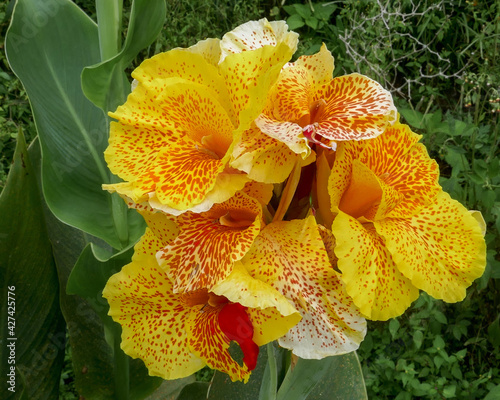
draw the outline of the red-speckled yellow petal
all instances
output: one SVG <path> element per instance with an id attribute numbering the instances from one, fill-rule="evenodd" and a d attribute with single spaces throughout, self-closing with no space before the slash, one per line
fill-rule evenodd
<path id="1" fill-rule="evenodd" d="M 298 156 L 283 143 L 263 133 L 254 125 L 243 133 L 241 140 L 235 147 L 233 153 L 234 160 L 230 163 L 232 167 L 247 173 L 248 177 L 254 181 L 266 183 L 281 183 L 289 176 Z"/>
<path id="2" fill-rule="evenodd" d="M 270 184 L 260 183 L 262 182 L 249 181 L 242 190 L 242 191 L 251 197 L 257 199 L 263 206 L 267 206 L 271 199 L 273 195 L 274 185 Z"/>
<path id="3" fill-rule="evenodd" d="M 342 280 L 346 286 L 347 293 L 351 296 L 363 315 L 372 320 L 386 320 L 400 315 L 418 298 L 419 292 L 409 279 L 401 274 L 395 264 L 390 253 L 387 248 L 382 237 L 377 234 L 371 224 L 362 224 L 354 218 L 340 211 L 332 225 L 332 231 L 336 240 L 335 254 L 338 258 L 337 264 L 342 274 Z"/>
<path id="4" fill-rule="evenodd" d="M 384 236 L 387 246 L 399 270 L 417 287 L 425 291 L 435 298 L 450 302 L 462 301 L 465 296 L 466 289 L 477 278 L 483 274 L 486 263 L 486 248 L 480 225 L 477 221 L 461 204 L 454 200 L 445 192 L 440 192 L 434 203 L 421 210 L 418 214 L 410 219 L 388 219 L 376 222 L 375 227 L 379 234 Z"/>
<path id="5" fill-rule="evenodd" d="M 253 308 L 257 308 L 261 310 L 273 307 L 283 316 L 293 316 L 290 320 L 293 324 L 287 328 L 283 334 L 300 320 L 300 314 L 284 296 L 269 284 L 261 280 L 253 278 L 244 267 L 241 261 L 236 261 L 234 265 L 232 272 L 227 278 L 215 285 L 212 289 L 213 293 L 225 297 L 231 301 L 239 303 L 246 307 Z"/>
<path id="6" fill-rule="evenodd" d="M 314 120 L 319 124 L 315 132 L 325 138 L 332 140 L 358 140 L 374 138 L 383 133 L 387 126 L 395 122 L 397 117 L 396 109 L 390 93 L 381 87 L 381 85 L 367 77 L 357 74 L 353 74 L 334 78 L 329 84 L 323 86 L 316 94 L 316 100 L 324 99 L 325 103 Z"/>
<path id="7" fill-rule="evenodd" d="M 241 262 L 236 262 L 232 272 L 226 279 L 213 287 L 213 292 L 218 295 L 226 297 L 232 302 L 236 302 L 246 307 L 254 329 L 253 341 L 261 346 L 277 339 L 286 334 L 288 330 L 298 323 L 301 319 L 301 315 L 283 295 L 267 283 L 263 281 L 253 278 L 243 266 Z"/>
<path id="8" fill-rule="evenodd" d="M 139 82 L 138 88 L 143 86 L 147 92 L 147 99 L 153 99 L 165 92 L 170 84 L 170 78 L 179 79 L 191 83 L 196 83 L 208 87 L 215 93 L 218 100 L 224 105 L 227 110 L 231 108 L 226 89 L 222 78 L 216 66 L 206 59 L 206 49 L 200 52 L 201 46 L 199 49 L 195 47 L 192 52 L 188 49 L 174 49 L 170 51 L 158 54 L 149 59 L 145 60 L 141 65 L 132 72 L 132 77 Z M 111 113 L 111 117 L 116 118 L 115 113 Z"/>
<path id="9" fill-rule="evenodd" d="M 408 126 L 397 123 L 392 127 L 388 127 L 383 134 L 374 139 L 361 142 L 348 142 L 339 144 L 337 155 L 329 180 L 328 187 L 333 208 L 338 207 L 343 211 L 357 218 L 363 216 L 369 220 L 378 220 L 389 217 L 405 218 L 414 215 L 420 209 L 431 202 L 440 190 L 438 182 L 439 171 L 436 162 L 430 159 L 424 146 L 418 142 L 420 136 L 412 132 Z"/>
<path id="10" fill-rule="evenodd" d="M 283 41 L 293 50 L 292 55 L 296 49 L 298 41 L 298 34 L 294 32 L 288 32 L 288 27 L 284 21 L 276 21 L 270 22 L 266 19 L 262 19 L 258 21 L 250 21 L 237 27 L 224 35 L 221 41 L 221 45 L 223 60 L 228 54 L 240 53 L 246 51 L 254 50 L 266 46 L 276 46 Z"/>
<path id="11" fill-rule="evenodd" d="M 201 149 L 196 149 L 196 143 L 185 140 L 181 140 L 159 156 L 154 170 L 151 174 L 153 180 L 157 181 L 155 193 L 155 198 L 160 203 L 177 210 L 181 211 L 190 209 L 194 206 L 202 202 L 210 191 L 214 188 L 218 175 L 221 174 L 225 167 L 224 162 L 213 155 Z"/>
<path id="12" fill-rule="evenodd" d="M 180 230 L 178 226 L 175 221 L 175 217 L 168 214 L 162 212 L 158 212 L 151 209 L 144 209 L 138 208 L 138 212 L 142 215 L 149 229 L 156 238 L 162 242 L 165 246 L 175 240 L 179 234 Z"/>
<path id="13" fill-rule="evenodd" d="M 355 350 L 363 338 L 366 330 L 366 323 L 344 290 L 336 272 L 332 268 L 314 217 L 310 216 L 304 220 L 282 221 L 267 225 L 256 240 L 251 250 L 242 261 L 253 277 L 267 281 L 285 296 L 291 300 L 293 305 L 301 312 L 303 319 L 280 340 L 280 345 L 292 349 L 297 356 L 304 358 L 321 358 L 329 355 L 340 354 Z"/>
<path id="14" fill-rule="evenodd" d="M 210 288 L 224 279 L 231 273 L 234 262 L 241 259 L 249 249 L 260 230 L 261 226 L 262 207 L 259 202 L 240 192 L 225 203 L 214 205 L 208 212 L 199 214 L 187 212 L 177 217 L 176 222 L 180 230 L 179 236 L 171 243 L 159 252 L 158 257 L 159 263 L 173 279 L 175 292 L 191 291 L 202 288 Z"/>
<path id="15" fill-rule="evenodd" d="M 182 302 L 179 296 L 172 293 L 172 285 L 166 274 L 157 266 L 155 255 L 156 251 L 164 245 L 147 230 L 140 242 L 136 246 L 132 262 L 124 267 L 121 271 L 110 278 L 103 291 L 103 295 L 108 301 L 110 305 L 109 315 L 117 322 L 122 325 L 122 349 L 133 358 L 141 358 L 149 370 L 150 375 L 160 376 L 164 379 L 176 379 L 188 376 L 205 366 L 205 362 L 196 355 L 191 352 L 188 346 L 188 333 L 185 328 L 189 318 L 190 311 Z"/>
<path id="16" fill-rule="evenodd" d="M 367 166 L 380 181 L 384 192 L 382 203 L 373 219 L 380 219 L 388 217 L 409 217 L 433 200 L 441 188 L 438 183 L 439 172 L 437 163 L 429 157 L 424 145 L 417 143 L 421 136 L 413 133 L 407 125 L 397 123 L 393 126 L 386 129 L 385 133 L 373 140 L 362 142 L 365 146 L 359 157 L 360 162 Z M 392 195 L 388 190 L 393 190 Z"/>
<path id="17" fill-rule="evenodd" d="M 285 144 L 295 154 L 301 155 L 303 159 L 307 158 L 311 153 L 311 149 L 306 138 L 304 136 L 302 127 L 295 122 L 285 121 L 279 121 L 274 119 L 263 113 L 254 121 L 256 126 L 267 136 L 280 142 Z"/>
<path id="18" fill-rule="evenodd" d="M 239 121 L 239 127 L 243 130 L 248 129 L 253 121 L 257 118 L 264 108 L 268 92 L 271 87 L 277 79 L 283 66 L 290 58 L 294 51 L 286 42 L 282 42 L 275 46 L 266 46 L 250 51 L 234 54 L 229 54 L 219 66 L 220 73 L 224 78 L 231 102 Z"/>
<path id="19" fill-rule="evenodd" d="M 218 314 L 223 306 L 213 307 L 208 306 L 201 312 L 191 313 L 187 326 L 189 334 L 189 347 L 192 352 L 205 361 L 210 368 L 219 370 L 228 374 L 232 381 L 242 380 L 246 382 L 250 376 L 250 372 L 246 365 L 240 366 L 231 356 L 228 350 L 230 341 L 220 328 L 218 321 Z"/>

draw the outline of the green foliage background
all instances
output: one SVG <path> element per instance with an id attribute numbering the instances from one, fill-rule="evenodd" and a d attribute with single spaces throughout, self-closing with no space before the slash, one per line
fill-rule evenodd
<path id="1" fill-rule="evenodd" d="M 469 290 L 465 300 L 457 304 L 446 304 L 424 295 L 401 317 L 384 323 L 369 323 L 368 334 L 358 353 L 362 362 L 369 397 L 379 399 L 497 399 L 500 386 L 500 153 L 499 149 L 500 79 L 500 3 L 488 1 L 455 1 L 451 0 L 413 1 L 404 0 L 375 2 L 366 0 L 319 3 L 300 1 L 191 0 L 167 0 L 167 17 L 159 38 L 134 61 L 135 65 L 154 54 L 176 47 L 185 47 L 207 37 L 219 37 L 227 31 L 251 18 L 286 19 L 292 29 L 300 33 L 301 45 L 298 55 L 315 53 L 323 41 L 335 56 L 337 75 L 358 71 L 376 79 L 393 92 L 403 119 L 422 135 L 430 154 L 440 164 L 442 185 L 451 195 L 469 208 L 481 211 L 487 223 L 488 263 L 486 273 Z M 14 151 L 18 127 L 22 128 L 29 143 L 36 135 L 28 100 L 21 84 L 10 70 L 2 50 L 0 57 L 0 188 L 4 186 Z M 63 399 L 79 398 L 72 388 L 71 354 L 68 350 L 61 386 Z M 0 2 L 0 39 L 2 49 L 12 10 L 13 1 Z M 94 0 L 74 0 L 95 20 Z M 125 27 L 131 2 L 126 0 L 124 22 Z"/>

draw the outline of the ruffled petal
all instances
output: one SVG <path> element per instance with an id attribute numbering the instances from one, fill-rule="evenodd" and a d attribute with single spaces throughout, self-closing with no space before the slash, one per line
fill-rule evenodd
<path id="1" fill-rule="evenodd" d="M 288 27 L 284 21 L 276 21 L 270 22 L 265 18 L 258 21 L 250 21 L 237 27 L 224 35 L 221 41 L 221 48 L 222 54 L 221 63 L 227 55 L 258 49 L 264 46 L 276 46 L 282 42 L 286 43 L 289 48 L 293 50 L 292 54 L 295 52 L 298 41 L 298 34 L 294 32 L 289 32 Z"/>
<path id="2" fill-rule="evenodd" d="M 268 92 L 271 87 L 277 79 L 284 64 L 290 59 L 296 48 L 291 48 L 287 42 L 280 42 L 275 46 L 266 46 L 250 51 L 234 54 L 229 54 L 219 66 L 220 71 L 224 79 L 236 115 L 239 115 L 238 124 L 242 131 L 248 129 L 264 108 Z"/>
<path id="3" fill-rule="evenodd" d="M 189 348 L 192 352 L 205 361 L 210 368 L 219 370 L 228 374 L 232 381 L 241 380 L 248 381 L 251 372 L 249 368 L 245 365 L 240 366 L 231 356 L 228 350 L 230 341 L 219 325 L 218 317 L 219 313 L 223 306 L 217 307 L 207 307 L 201 312 L 194 313 L 190 314 L 190 320 L 187 326 L 189 334 Z"/>
<path id="4" fill-rule="evenodd" d="M 332 206 L 341 210 L 352 216 L 358 218 L 362 216 L 369 220 L 379 220 L 390 217 L 407 218 L 415 214 L 423 207 L 431 202 L 440 190 L 438 182 L 439 173 L 437 164 L 434 160 L 430 159 L 424 146 L 418 143 L 420 136 L 412 132 L 407 125 L 397 123 L 393 127 L 389 127 L 383 134 L 372 140 L 360 142 L 348 142 L 340 144 L 328 185 Z"/>
<path id="5" fill-rule="evenodd" d="M 396 121 L 397 113 L 390 93 L 379 84 L 371 79 L 358 73 L 334 78 L 329 84 L 323 86 L 316 94 L 316 99 L 324 99 L 324 107 L 318 113 L 315 119 L 318 125 L 315 133 L 327 139 L 339 141 L 348 140 L 361 140 L 373 138 L 383 133 L 388 126 Z"/>
<path id="6" fill-rule="evenodd" d="M 240 141 L 235 147 L 233 153 L 234 160 L 230 164 L 233 168 L 246 172 L 249 178 L 257 182 L 270 183 L 281 183 L 289 176 L 298 158 L 298 156 L 283 143 L 263 133 L 254 125 L 252 128 L 244 132 Z"/>
<path id="7" fill-rule="evenodd" d="M 341 278 L 345 284 L 347 292 L 364 316 L 372 320 L 386 320 L 400 315 L 418 298 L 419 292 L 409 279 L 400 273 L 382 237 L 376 233 L 371 224 L 362 224 L 356 219 L 340 211 L 333 222 L 332 229 L 336 241 L 335 252 L 338 259 L 337 264 L 342 273 Z"/>
<path id="8" fill-rule="evenodd" d="M 303 319 L 280 340 L 280 345 L 291 349 L 298 356 L 304 358 L 322 358 L 330 355 L 341 354 L 355 350 L 363 338 L 366 331 L 366 323 L 344 290 L 337 274 L 332 267 L 313 216 L 301 220 L 275 222 L 265 227 L 255 242 L 251 250 L 242 261 L 252 276 L 268 282 L 290 300 L 301 313 Z"/>
<path id="9" fill-rule="evenodd" d="M 176 379 L 188 376 L 207 365 L 202 359 L 190 351 L 188 345 L 188 333 L 185 328 L 189 319 L 190 311 L 182 302 L 181 297 L 172 293 L 172 285 L 166 274 L 159 268 L 156 262 L 155 253 L 164 245 L 148 229 L 140 242 L 136 246 L 132 262 L 124 267 L 121 271 L 110 278 L 103 291 L 103 295 L 108 301 L 110 305 L 109 315 L 117 322 L 122 325 L 122 349 L 133 358 L 142 358 L 151 375 L 159 376 L 165 379 Z"/>
<path id="10" fill-rule="evenodd" d="M 259 202 L 239 191 L 233 198 L 224 203 L 215 205 L 208 212 L 198 214 L 190 212 L 185 213 L 176 218 L 176 222 L 180 230 L 179 236 L 157 254 L 159 263 L 172 278 L 175 292 L 191 291 L 202 288 L 210 289 L 216 284 L 224 279 L 231 273 L 234 262 L 240 260 L 250 248 L 261 227 L 262 209 Z"/>
<path id="11" fill-rule="evenodd" d="M 454 200 L 445 192 L 441 192 L 437 197 L 434 203 L 423 209 L 416 215 L 409 219 L 387 219 L 375 222 L 375 227 L 378 233 L 384 237 L 387 246 L 399 270 L 417 287 L 425 291 L 435 298 L 442 299 L 448 302 L 455 302 L 463 300 L 466 294 L 466 289 L 477 278 L 483 274 L 486 263 L 486 247 L 480 226 L 477 221 L 461 204 Z"/>

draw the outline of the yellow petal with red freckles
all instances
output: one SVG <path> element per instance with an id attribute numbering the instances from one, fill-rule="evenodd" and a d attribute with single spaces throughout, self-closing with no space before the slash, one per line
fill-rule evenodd
<path id="1" fill-rule="evenodd" d="M 364 225 L 354 218 L 340 211 L 332 225 L 332 231 L 336 240 L 335 254 L 338 258 L 337 265 L 342 273 L 341 278 L 346 286 L 347 293 L 351 296 L 363 315 L 372 320 L 386 320 L 400 315 L 418 298 L 419 292 L 409 279 L 400 273 L 382 237 L 376 233 L 372 225 L 368 224 Z"/>
<path id="2" fill-rule="evenodd" d="M 369 220 L 379 220 L 389 217 L 410 217 L 432 201 L 440 189 L 438 182 L 439 173 L 437 164 L 434 160 L 430 159 L 424 146 L 418 142 L 420 136 L 415 134 L 405 125 L 397 123 L 393 127 L 389 127 L 383 134 L 374 139 L 361 142 L 347 142 L 339 144 L 336 157 L 328 183 L 328 188 L 333 209 L 339 208 L 350 215 L 358 218 L 362 215 Z"/>
<path id="3" fill-rule="evenodd" d="M 273 195 L 274 185 L 270 184 L 260 183 L 262 182 L 249 181 L 251 182 L 246 183 L 242 191 L 251 197 L 257 199 L 263 206 L 267 206 L 271 199 Z"/>
<path id="4" fill-rule="evenodd" d="M 430 158 L 424 145 L 417 143 L 421 136 L 413 133 L 407 125 L 397 123 L 393 126 L 386 129 L 385 133 L 373 140 L 363 142 L 364 147 L 358 159 L 371 170 L 380 181 L 384 194 L 381 205 L 372 219 L 380 219 L 388 217 L 408 217 L 416 213 L 420 209 L 431 202 L 441 189 L 438 183 L 439 171 L 437 163 Z M 390 194 L 389 189 L 395 192 Z"/>
<path id="5" fill-rule="evenodd" d="M 195 83 L 205 86 L 210 89 L 215 93 L 218 100 L 229 110 L 231 107 L 223 79 L 218 70 L 217 66 L 213 65 L 210 60 L 211 56 L 206 59 L 206 54 L 203 54 L 205 50 L 200 52 L 201 48 L 195 47 L 192 52 L 188 49 L 174 49 L 164 53 L 160 53 L 142 62 L 141 65 L 132 72 L 132 77 L 136 79 L 139 83 L 138 87 L 143 86 L 147 91 L 146 100 L 154 99 L 165 92 L 171 83 L 169 79 L 178 79 L 186 81 L 188 83 Z M 116 118 L 115 113 L 111 113 L 111 117 Z"/>
<path id="6" fill-rule="evenodd" d="M 146 222 L 148 228 L 152 231 L 153 235 L 165 245 L 170 243 L 178 237 L 180 230 L 175 221 L 175 217 L 165 213 L 161 212 L 153 211 L 149 209 L 138 209 L 138 211 L 143 217 Z"/>
<path id="7" fill-rule="evenodd" d="M 257 182 L 270 183 L 281 183 L 289 176 L 298 156 L 283 143 L 263 133 L 254 125 L 244 132 L 240 141 L 235 147 L 233 151 L 234 160 L 229 164 L 234 168 L 246 172 L 249 178 Z"/>
<path id="8" fill-rule="evenodd" d="M 172 293 L 172 285 L 166 274 L 157 266 L 155 255 L 156 251 L 164 245 L 147 230 L 145 234 L 135 248 L 135 252 L 131 263 L 125 266 L 121 271 L 110 278 L 103 291 L 103 296 L 108 300 L 110 307 L 109 315 L 122 326 L 122 342 L 121 346 L 125 353 L 134 358 L 142 358 L 151 375 L 159 376 L 165 379 L 176 379 L 188 376 L 192 374 L 205 366 L 205 362 L 189 350 L 186 326 L 189 320 L 190 311 L 182 302 L 179 296 Z"/>
<path id="9" fill-rule="evenodd" d="M 445 192 L 441 192 L 437 197 L 434 203 L 426 207 L 410 219 L 388 219 L 375 222 L 375 229 L 384 236 L 387 246 L 399 270 L 417 287 L 425 291 L 435 298 L 442 299 L 448 302 L 462 301 L 466 294 L 466 289 L 477 278 L 483 274 L 486 263 L 486 248 L 480 225 L 477 221 L 461 204 L 454 200 Z"/>
<path id="10" fill-rule="evenodd" d="M 323 86 L 316 94 L 316 99 L 323 99 L 325 104 L 314 119 L 319 125 L 315 132 L 326 139 L 335 140 L 360 140 L 374 138 L 383 133 L 388 126 L 396 121 L 397 115 L 391 94 L 378 83 L 367 77 L 357 74 L 353 74 L 334 78 L 330 83 Z"/>
<path id="11" fill-rule="evenodd" d="M 295 52 L 298 41 L 298 34 L 294 32 L 288 32 L 288 27 L 284 21 L 276 21 L 270 22 L 265 18 L 258 21 L 250 21 L 237 27 L 224 35 L 221 41 L 222 58 L 221 61 L 229 54 L 240 53 L 246 51 L 254 50 L 266 46 L 276 46 L 282 42 L 286 43 L 292 50 L 292 54 Z"/>
<path id="12" fill-rule="evenodd" d="M 232 105 L 238 118 L 238 124 L 241 130 L 248 129 L 262 111 L 264 107 L 269 89 L 277 79 L 283 66 L 291 57 L 294 51 L 286 42 L 281 42 L 274 46 L 267 46 L 250 51 L 234 54 L 229 54 L 219 66 L 220 72 L 224 78 Z"/>
<path id="13" fill-rule="evenodd" d="M 246 307 L 254 329 L 253 341 L 259 346 L 266 344 L 279 338 L 286 334 L 288 330 L 298 323 L 301 319 L 301 315 L 283 295 L 271 286 L 265 282 L 252 277 L 244 267 L 241 262 L 236 262 L 232 272 L 226 279 L 213 287 L 213 292 L 218 295 L 226 297 L 232 302 L 236 302 Z"/>
<path id="14" fill-rule="evenodd" d="M 161 204 L 153 208 L 160 208 L 162 204 L 181 212 L 192 208 L 202 202 L 210 191 L 215 187 L 217 177 L 225 168 L 224 162 L 203 149 L 197 148 L 193 141 L 182 140 L 161 154 L 151 175 L 153 180 L 157 181 L 154 198 Z"/>
<path id="15" fill-rule="evenodd" d="M 253 278 L 244 267 L 241 261 L 236 261 L 234 265 L 232 272 L 227 278 L 213 286 L 212 291 L 217 295 L 226 297 L 229 301 L 239 303 L 246 307 L 264 309 L 271 307 L 275 308 L 282 316 L 291 316 L 292 326 L 300 320 L 300 315 L 288 300 L 279 292 L 267 283 L 261 280 Z"/>
<path id="16" fill-rule="evenodd" d="M 363 338 L 366 330 L 366 323 L 344 290 L 336 272 L 332 268 L 314 217 L 310 216 L 304 220 L 282 221 L 267 225 L 256 240 L 251 250 L 242 261 L 253 277 L 267 281 L 291 301 L 294 306 L 300 311 L 303 319 L 280 340 L 280 345 L 292 349 L 297 356 L 304 358 L 322 358 L 330 355 L 341 354 L 355 350 Z"/>
<path id="17" fill-rule="evenodd" d="M 192 352 L 205 361 L 210 368 L 219 370 L 228 374 L 232 381 L 241 380 L 248 381 L 250 372 L 246 365 L 240 366 L 231 356 L 228 350 L 230 341 L 220 328 L 218 320 L 218 315 L 222 307 L 212 307 L 208 306 L 200 312 L 190 314 L 190 318 L 187 327 L 189 334 L 189 347 Z"/>
<path id="18" fill-rule="evenodd" d="M 249 249 L 261 229 L 262 207 L 258 201 L 238 191 L 238 193 L 225 203 L 215 205 L 207 212 L 198 214 L 190 212 L 183 213 L 175 219 L 180 231 L 179 236 L 171 243 L 158 253 L 158 262 L 173 279 L 175 292 L 191 291 L 202 288 L 210 289 L 216 284 L 224 279 L 231 273 L 234 263 L 242 258 Z"/>
<path id="19" fill-rule="evenodd" d="M 303 159 L 307 158 L 311 153 L 311 149 L 306 138 L 303 134 L 303 130 L 301 126 L 294 122 L 286 121 L 279 121 L 274 119 L 266 114 L 263 113 L 258 116 L 255 121 L 255 125 L 266 135 L 273 139 L 285 144 L 295 154 L 301 155 Z"/>

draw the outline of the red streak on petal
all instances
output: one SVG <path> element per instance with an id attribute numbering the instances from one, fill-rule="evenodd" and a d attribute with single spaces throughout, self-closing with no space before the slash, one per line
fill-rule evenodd
<path id="1" fill-rule="evenodd" d="M 244 356 L 243 361 L 250 371 L 255 368 L 259 351 L 259 347 L 252 341 L 254 329 L 251 322 L 246 312 L 246 308 L 238 303 L 228 303 L 219 311 L 218 318 L 218 322 L 221 329 L 230 341 L 234 340 L 239 344 Z"/>

